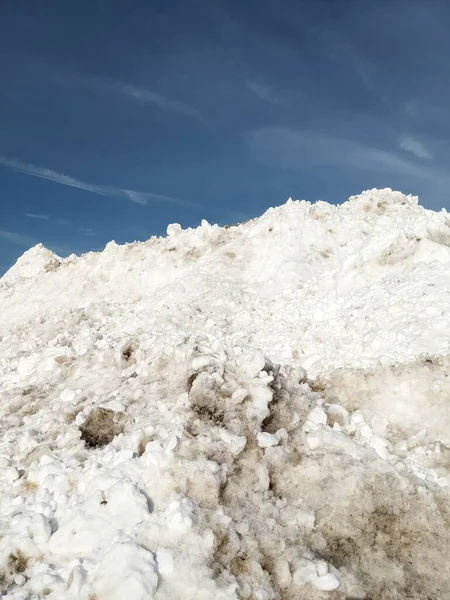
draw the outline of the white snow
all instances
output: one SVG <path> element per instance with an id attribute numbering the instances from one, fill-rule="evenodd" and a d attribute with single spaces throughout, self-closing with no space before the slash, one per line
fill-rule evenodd
<path id="1" fill-rule="evenodd" d="M 196 230 L 169 224 L 166 237 L 120 246 L 111 241 L 103 252 L 60 258 L 40 245 L 26 252 L 0 281 L 0 597 L 5 600 L 116 600 L 120 598 L 167 600 L 269 600 L 371 598 L 390 600 L 450 597 L 450 433 L 450 215 L 422 209 L 416 198 L 386 189 L 367 191 L 340 206 L 292 201 L 244 224 L 223 228 L 203 222 Z"/>
<path id="2" fill-rule="evenodd" d="M 281 435 L 278 433 L 272 434 L 265 432 L 258 432 L 256 436 L 257 437 L 258 445 L 262 448 L 266 448 L 278 445 L 281 439 Z"/>
<path id="3" fill-rule="evenodd" d="M 155 597 L 158 581 L 158 576 L 156 572 L 156 564 L 152 553 L 144 548 L 132 542 L 114 543 L 111 548 L 106 554 L 100 564 L 93 584 L 94 594 L 100 598 L 109 598 L 113 600 L 121 600 L 125 598 L 133 598 L 133 600 L 147 600 Z"/>

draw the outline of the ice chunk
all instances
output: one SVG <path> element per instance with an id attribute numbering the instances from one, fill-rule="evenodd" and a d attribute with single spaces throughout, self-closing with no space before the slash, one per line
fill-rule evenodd
<path id="1" fill-rule="evenodd" d="M 257 437 L 258 445 L 262 448 L 267 448 L 272 446 L 276 446 L 280 443 L 281 439 L 281 434 L 272 434 L 265 432 L 258 432 Z"/>

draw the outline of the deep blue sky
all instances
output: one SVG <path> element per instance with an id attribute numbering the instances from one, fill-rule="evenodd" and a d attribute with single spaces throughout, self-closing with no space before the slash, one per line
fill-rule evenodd
<path id="1" fill-rule="evenodd" d="M 425 207 L 450 209 L 448 163 L 450 131 L 450 3 L 446 0 L 307 0 L 45 0 L 2 0 L 0 4 L 0 273 L 28 247 L 40 241 L 62 254 L 102 248 L 111 238 L 120 243 L 162 234 L 170 221 L 193 227 L 204 217 L 211 222 L 230 223 L 258 215 L 268 207 L 282 203 L 289 197 L 340 202 L 366 188 L 387 186 L 419 194 Z"/>

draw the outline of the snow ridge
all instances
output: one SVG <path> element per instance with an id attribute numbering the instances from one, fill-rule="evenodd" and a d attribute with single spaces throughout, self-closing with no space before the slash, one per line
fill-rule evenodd
<path id="1" fill-rule="evenodd" d="M 366 191 L 340 206 L 291 200 L 246 223 L 223 228 L 203 222 L 196 230 L 169 225 L 166 237 L 120 246 L 111 241 L 103 252 L 60 258 L 40 245 L 26 252 L 0 281 L 0 429 L 0 597 L 6 599 L 155 600 L 252 600 L 346 598 L 390 600 L 450 597 L 448 555 L 450 544 L 449 334 L 450 330 L 450 219 L 445 210 L 438 213 L 420 207 L 417 198 L 387 189 Z"/>

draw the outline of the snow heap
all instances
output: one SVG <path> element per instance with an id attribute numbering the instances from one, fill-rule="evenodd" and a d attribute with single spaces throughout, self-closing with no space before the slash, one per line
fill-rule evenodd
<path id="1" fill-rule="evenodd" d="M 203 222 L 196 230 L 169 225 L 166 237 L 120 246 L 111 241 L 102 252 L 61 259 L 40 245 L 26 252 L 0 281 L 0 597 L 4 600 L 46 599 L 99 600 L 232 600 L 359 599 L 394 600 L 450 597 L 450 351 L 450 217 L 420 208 L 416 198 L 388 190 L 369 190 L 341 205 L 290 201 L 247 223 L 223 228 Z"/>

